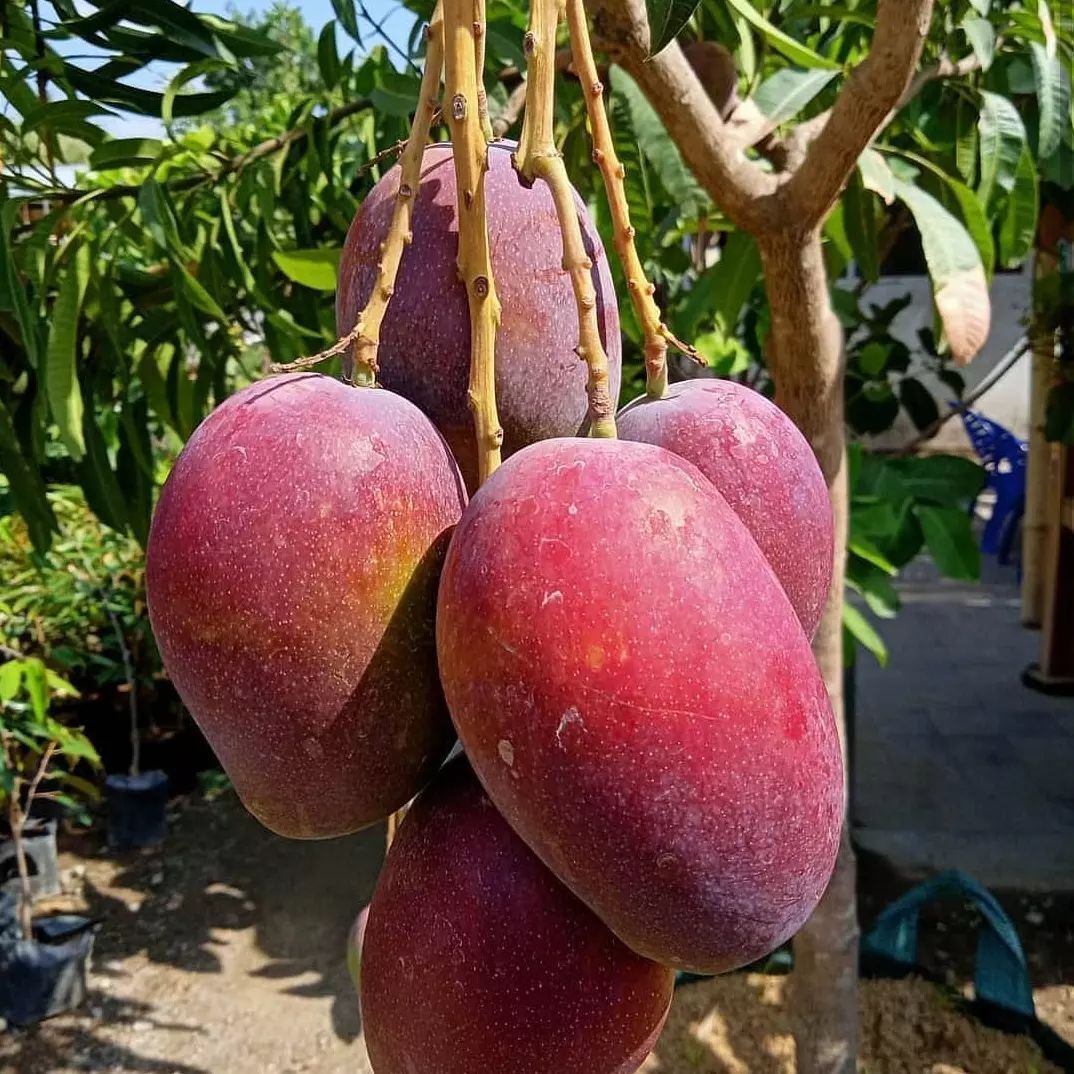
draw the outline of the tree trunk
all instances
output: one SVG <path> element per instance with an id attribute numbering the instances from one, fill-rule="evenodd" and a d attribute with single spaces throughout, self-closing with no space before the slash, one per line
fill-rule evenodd
<path id="1" fill-rule="evenodd" d="M 843 342 L 841 326 L 832 310 L 819 230 L 802 233 L 791 230 L 759 240 L 772 321 L 767 360 L 775 382 L 777 402 L 810 441 L 824 474 L 832 501 L 835 539 L 833 583 L 825 613 L 814 640 L 814 652 L 827 687 L 847 763 L 843 689 L 842 611 L 849 502 L 843 412 Z M 830 886 L 815 913 L 794 940 L 795 964 L 789 992 L 796 1037 L 798 1074 L 852 1074 L 856 1069 L 858 1032 L 857 1019 L 858 932 L 856 905 L 856 868 L 848 830 L 845 824 L 838 861 Z"/>

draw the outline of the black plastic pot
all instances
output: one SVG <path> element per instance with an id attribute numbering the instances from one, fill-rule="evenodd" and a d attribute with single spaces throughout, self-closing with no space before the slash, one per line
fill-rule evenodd
<path id="1" fill-rule="evenodd" d="M 154 847 L 162 843 L 166 834 L 166 808 L 168 797 L 168 779 L 163 771 L 152 771 L 133 775 L 109 775 L 106 780 L 108 804 L 108 843 L 115 849 L 132 849 Z"/>
<path id="2" fill-rule="evenodd" d="M 30 879 L 31 894 L 34 899 L 59 894 L 60 886 L 56 839 L 57 824 L 55 820 L 31 820 L 25 826 L 22 838 Z M 5 838 L 0 844 L 0 891 L 10 892 L 18 896 L 21 891 L 14 841 Z"/>
<path id="3" fill-rule="evenodd" d="M 66 915 L 44 919 L 34 925 L 35 938 L 29 941 L 22 939 L 15 919 L 14 900 L 5 895 L 0 911 L 0 1015 L 8 1024 L 27 1026 L 77 1007 L 85 998 L 87 969 L 94 941 L 93 922 L 80 916 Z"/>

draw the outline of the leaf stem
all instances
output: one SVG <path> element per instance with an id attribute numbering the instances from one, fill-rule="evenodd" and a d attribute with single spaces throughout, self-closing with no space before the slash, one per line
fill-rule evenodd
<path id="1" fill-rule="evenodd" d="M 485 177 L 488 167 L 488 147 L 482 127 L 479 105 L 477 59 L 479 38 L 484 38 L 483 5 L 475 5 L 474 0 L 444 0 L 446 35 L 444 112 L 450 126 L 456 179 L 459 228 L 458 269 L 467 291 L 471 324 L 471 358 L 468 399 L 473 416 L 477 446 L 479 482 L 483 483 L 500 465 L 503 433 L 499 420 L 495 392 L 495 341 L 502 314 L 493 276 L 486 218 Z"/>
<path id="2" fill-rule="evenodd" d="M 586 251 L 574 193 L 563 160 L 554 143 L 554 104 L 556 61 L 556 37 L 560 13 L 560 0 L 531 0 L 530 29 L 525 38 L 528 75 L 527 104 L 515 167 L 530 181 L 540 177 L 548 185 L 555 205 L 563 240 L 563 266 L 570 276 L 578 312 L 579 326 L 578 355 L 588 366 L 587 392 L 589 400 L 590 436 L 606 438 L 616 437 L 614 401 L 610 398 L 608 357 L 599 334 L 596 295 L 592 278 L 593 262 Z"/>
<path id="3" fill-rule="evenodd" d="M 626 277 L 630 298 L 643 334 L 646 371 L 646 392 L 650 397 L 661 398 L 668 392 L 667 350 L 669 344 L 696 361 L 702 362 L 696 350 L 675 337 L 664 322 L 654 297 L 655 287 L 646 277 L 634 240 L 636 232 L 631 222 L 624 180 L 625 169 L 616 154 L 603 97 L 604 87 L 600 79 L 592 50 L 584 0 L 567 0 L 567 14 L 574 66 L 580 81 L 589 117 L 593 146 L 593 159 L 601 171 L 613 221 L 614 243 Z"/>

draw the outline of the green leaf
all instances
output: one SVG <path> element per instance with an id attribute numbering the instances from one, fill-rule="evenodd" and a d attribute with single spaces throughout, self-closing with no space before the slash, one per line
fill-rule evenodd
<path id="1" fill-rule="evenodd" d="M 991 6 L 991 0 L 970 0 L 970 4 L 973 9 L 977 11 L 981 16 L 988 16 Z"/>
<path id="2" fill-rule="evenodd" d="M 827 59 L 794 39 L 773 25 L 757 11 L 749 0 L 727 0 L 728 4 L 747 22 L 760 32 L 769 44 L 793 63 L 803 68 L 826 68 L 839 70 L 840 66 L 837 62 Z"/>
<path id="3" fill-rule="evenodd" d="M 152 138 L 122 138 L 105 141 L 94 149 L 89 158 L 90 166 L 99 171 L 153 163 L 160 157 L 164 145 L 160 140 Z"/>
<path id="4" fill-rule="evenodd" d="M 89 97 L 105 103 L 110 103 L 139 114 L 158 117 L 162 115 L 163 95 L 157 92 L 126 84 L 114 77 L 105 76 L 92 71 L 86 71 L 70 63 L 64 62 L 64 76 L 75 89 Z M 228 102 L 234 96 L 235 88 L 229 87 L 219 91 L 177 95 L 172 106 L 172 116 L 177 117 L 187 117 L 211 111 Z"/>
<path id="5" fill-rule="evenodd" d="M 1069 106 L 1060 58 L 1053 47 L 1050 55 L 1046 47 L 1031 41 L 1029 48 L 1035 79 L 1038 110 L 1038 132 L 1037 155 L 1042 159 L 1049 157 L 1060 147 L 1063 123 L 1070 123 Z"/>
<path id="6" fill-rule="evenodd" d="M 0 666 L 0 702 L 9 702 L 16 697 L 21 686 L 24 668 L 24 662 L 20 659 L 9 659 Z"/>
<path id="7" fill-rule="evenodd" d="M 655 56 L 674 40 L 690 20 L 699 4 L 700 0 L 645 0 L 650 30 L 650 55 Z"/>
<path id="8" fill-rule="evenodd" d="M 69 99 L 51 102 L 36 107 L 24 117 L 22 125 L 23 136 L 33 131 L 48 129 L 57 131 L 65 129 L 73 123 L 82 122 L 92 116 L 101 115 L 113 117 L 116 115 L 101 104 L 93 101 Z"/>
<path id="9" fill-rule="evenodd" d="M 145 225 L 156 242 L 168 252 L 181 256 L 183 249 L 174 212 L 166 190 L 154 179 L 148 179 L 142 185 L 138 195 L 138 206 Z"/>
<path id="10" fill-rule="evenodd" d="M 8 480 L 15 505 L 25 521 L 34 550 L 42 554 L 48 550 L 53 533 L 58 532 L 57 521 L 45 493 L 45 488 L 38 469 L 27 462 L 17 437 L 11 414 L 5 402 L 0 398 L 0 468 Z"/>
<path id="11" fill-rule="evenodd" d="M 357 17 L 353 0 L 332 0 L 333 11 L 345 32 L 361 46 L 362 44 Z"/>
<path id="12" fill-rule="evenodd" d="M 974 500 L 982 488 L 985 476 L 982 468 L 971 460 L 949 455 L 933 455 L 900 460 L 890 463 L 906 491 L 916 499 L 963 510 Z"/>
<path id="13" fill-rule="evenodd" d="M 858 166 L 865 188 L 879 195 L 885 203 L 890 205 L 896 199 L 897 187 L 897 181 L 884 157 L 876 149 L 867 149 L 859 159 Z"/>
<path id="14" fill-rule="evenodd" d="M 900 381 L 898 393 L 902 405 L 919 431 L 924 431 L 935 425 L 940 419 L 938 406 L 932 394 L 917 378 L 905 377 Z"/>
<path id="15" fill-rule="evenodd" d="M 630 118 L 634 136 L 652 170 L 673 202 L 687 215 L 701 211 L 709 205 L 709 200 L 684 163 L 682 157 L 659 117 L 630 76 L 618 66 L 611 68 L 611 82 L 613 93 L 619 95 L 625 103 Z"/>
<path id="16" fill-rule="evenodd" d="M 856 168 L 847 184 L 843 198 L 845 231 L 856 261 L 863 277 L 870 282 L 875 282 L 879 277 L 880 270 L 874 197 L 865 189 L 860 171 Z"/>
<path id="17" fill-rule="evenodd" d="M 179 262 L 173 262 L 174 277 L 177 281 L 179 286 L 193 305 L 209 316 L 219 321 L 224 326 L 230 320 L 215 300 L 198 280 Z"/>
<path id="18" fill-rule="evenodd" d="M 848 634 L 858 643 L 871 652 L 881 666 L 886 666 L 888 659 L 888 651 L 881 637 L 861 612 L 851 601 L 845 601 L 843 607 L 843 625 Z"/>
<path id="19" fill-rule="evenodd" d="M 333 19 L 325 24 L 319 37 L 317 51 L 319 68 L 323 79 L 328 88 L 334 88 L 338 82 L 341 74 L 341 67 L 336 44 L 336 23 Z"/>
<path id="20" fill-rule="evenodd" d="M 337 284 L 337 272 L 341 252 L 341 248 L 318 248 L 309 250 L 276 251 L 271 255 L 277 266 L 288 278 L 301 285 L 315 290 L 326 291 L 335 291 Z"/>
<path id="21" fill-rule="evenodd" d="M 794 117 L 822 91 L 837 75 L 838 71 L 821 68 L 803 69 L 783 68 L 764 81 L 752 95 L 754 102 L 772 123 L 780 124 Z"/>
<path id="22" fill-rule="evenodd" d="M 972 531 L 970 519 L 966 513 L 956 508 L 948 508 L 919 504 L 913 510 L 921 525 L 927 547 L 937 567 L 943 575 L 953 579 L 976 580 L 980 573 L 980 553 Z"/>
<path id="23" fill-rule="evenodd" d="M 415 75 L 388 70 L 382 73 L 378 84 L 372 91 L 371 98 L 374 108 L 379 113 L 406 119 L 413 113 L 419 96 L 420 80 Z"/>
<path id="24" fill-rule="evenodd" d="M 955 107 L 956 138 L 955 151 L 956 166 L 961 177 L 966 184 L 973 184 L 977 176 L 978 143 L 977 110 L 961 96 Z"/>
<path id="25" fill-rule="evenodd" d="M 996 37 L 994 29 L 987 19 L 979 17 L 966 17 L 962 23 L 962 28 L 966 35 L 971 47 L 983 70 L 987 70 L 991 67 L 995 53 Z"/>
<path id="26" fill-rule="evenodd" d="M 1009 192 L 1013 186 L 1022 151 L 1026 144 L 1026 133 L 1021 117 L 1011 101 L 995 93 L 981 91 L 982 105 L 978 122 L 980 163 L 980 180 L 977 195 L 985 207 L 993 205 L 1000 192 Z"/>
<path id="27" fill-rule="evenodd" d="M 957 178 L 949 174 L 929 159 L 914 153 L 903 151 L 901 155 L 919 165 L 938 181 L 940 199 L 945 208 L 957 208 L 962 221 L 977 247 L 986 274 L 990 275 L 995 261 L 995 251 L 991 224 L 979 200 L 972 190 Z"/>
<path id="28" fill-rule="evenodd" d="M 12 310 L 18 325 L 22 345 L 32 368 L 38 369 L 40 364 L 40 343 L 39 332 L 40 320 L 31 313 L 23 281 L 18 271 L 8 240 L 14 226 L 21 203 L 13 200 L 4 202 L 0 214 L 0 310 Z"/>
<path id="29" fill-rule="evenodd" d="M 714 291 L 713 312 L 717 323 L 729 337 L 735 334 L 742 311 L 761 275 L 760 255 L 755 242 L 746 232 L 736 231 L 730 234 L 722 249 L 720 261 L 709 270 Z"/>
<path id="30" fill-rule="evenodd" d="M 46 719 L 48 707 L 48 696 L 47 683 L 44 664 L 39 658 L 24 658 L 23 682 L 30 699 L 34 719 L 39 724 L 43 723 Z"/>
<path id="31" fill-rule="evenodd" d="M 1005 268 L 1012 268 L 1021 263 L 1033 248 L 1036 236 L 1039 211 L 1039 191 L 1037 170 L 1030 148 L 1024 147 L 1013 187 L 1008 196 L 999 234 L 1000 259 Z"/>
<path id="32" fill-rule="evenodd" d="M 67 451 L 77 463 L 85 455 L 85 445 L 82 433 L 84 406 L 77 374 L 79 320 L 89 274 L 90 256 L 88 247 L 84 244 L 79 246 L 61 283 L 51 316 L 49 337 L 46 351 L 45 386 L 51 412 Z"/>

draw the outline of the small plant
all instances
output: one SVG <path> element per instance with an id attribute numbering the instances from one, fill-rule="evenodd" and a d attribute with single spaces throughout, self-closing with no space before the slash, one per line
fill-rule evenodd
<path id="1" fill-rule="evenodd" d="M 85 801 L 97 798 L 97 788 L 73 771 L 80 761 L 97 768 L 100 762 L 92 743 L 78 730 L 67 726 L 48 714 L 52 696 L 76 696 L 77 691 L 36 657 L 26 657 L 4 646 L 5 663 L 0 666 L 0 799 L 14 845 L 21 887 L 20 924 L 24 939 L 32 939 L 32 895 L 29 870 L 23 839 L 35 801 L 54 800 L 79 813 Z"/>

